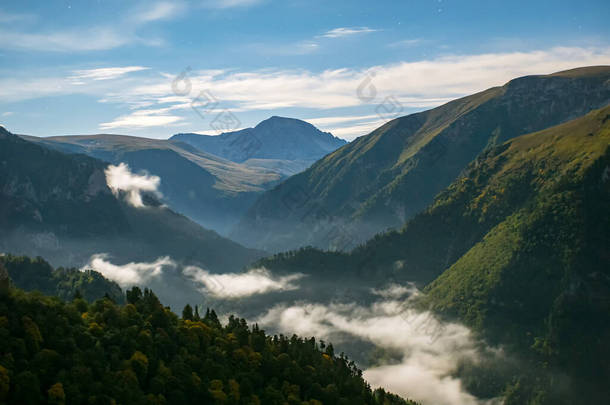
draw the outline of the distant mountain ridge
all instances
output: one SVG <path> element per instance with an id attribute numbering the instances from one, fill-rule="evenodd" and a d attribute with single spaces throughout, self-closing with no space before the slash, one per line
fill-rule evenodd
<path id="1" fill-rule="evenodd" d="M 253 128 L 248 128 L 237 131 L 224 133 L 216 136 L 190 133 L 176 134 L 169 140 L 185 142 L 201 150 L 235 162 L 254 166 L 264 164 L 264 160 L 299 162 L 300 167 L 304 168 L 331 152 L 346 144 L 345 140 L 335 137 L 331 133 L 321 131 L 311 124 L 297 119 L 274 116 L 261 122 Z"/>
<path id="2" fill-rule="evenodd" d="M 517 78 L 504 85 L 453 101 L 434 109 L 395 119 L 324 157 L 307 170 L 292 177 L 261 195 L 231 235 L 242 243 L 271 251 L 280 251 L 311 245 L 323 248 L 349 249 L 388 228 L 400 226 L 431 203 L 435 195 L 449 185 L 479 153 L 514 137 L 556 125 L 610 103 L 610 66 L 595 66 L 546 75 Z"/>
<path id="3" fill-rule="evenodd" d="M 82 266 L 93 253 L 108 253 L 118 263 L 149 261 L 159 256 L 170 256 L 173 260 L 193 262 L 213 271 L 237 271 L 252 260 L 261 256 L 262 252 L 248 249 L 196 224 L 187 218 L 164 207 L 151 196 L 146 196 L 149 207 L 136 208 L 114 195 L 106 183 L 105 170 L 108 164 L 83 154 L 67 154 L 23 139 L 0 127 L 0 240 L 0 252 L 43 256 L 55 265 Z"/>
<path id="4" fill-rule="evenodd" d="M 29 141 L 40 143 L 57 150 L 68 153 L 82 153 L 114 164 L 127 163 L 134 172 L 144 171 L 161 178 L 160 190 L 164 196 L 164 201 L 174 210 L 184 214 L 206 227 L 222 233 L 226 234 L 261 192 L 275 185 L 281 179 L 281 175 L 272 170 L 261 167 L 248 167 L 199 150 L 184 142 L 153 139 L 132 136 L 101 134 L 97 135 L 78 135 L 43 137 L 21 136 Z"/>

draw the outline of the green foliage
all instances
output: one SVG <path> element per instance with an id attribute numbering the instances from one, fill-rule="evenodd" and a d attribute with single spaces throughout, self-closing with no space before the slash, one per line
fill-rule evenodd
<path id="1" fill-rule="evenodd" d="M 47 262 L 39 257 L 33 259 L 23 256 L 4 255 L 0 257 L 0 266 L 4 266 L 16 287 L 29 291 L 36 290 L 48 295 L 56 296 L 64 300 L 70 301 L 75 298 L 83 298 L 90 302 L 103 297 L 106 295 L 118 303 L 124 302 L 124 295 L 118 284 L 105 278 L 99 273 L 91 270 L 83 271 L 74 268 L 66 269 L 62 267 L 55 269 Z"/>
<path id="2" fill-rule="evenodd" d="M 0 347 L 0 404 L 79 404 L 84 403 L 121 404 L 286 404 L 413 404 L 381 390 L 371 390 L 354 364 L 343 356 L 335 356 L 332 345 L 319 346 L 313 338 L 268 336 L 256 325 L 249 327 L 243 319 L 230 317 L 227 325 L 221 325 L 214 311 L 208 310 L 203 319 L 198 319 L 187 309 L 186 314 L 194 319 L 179 318 L 163 305 L 151 291 L 135 288 L 127 292 L 127 304 L 122 307 L 106 297 L 88 305 L 81 299 L 68 302 L 14 289 L 0 299 L 0 335 L 3 343 Z"/>

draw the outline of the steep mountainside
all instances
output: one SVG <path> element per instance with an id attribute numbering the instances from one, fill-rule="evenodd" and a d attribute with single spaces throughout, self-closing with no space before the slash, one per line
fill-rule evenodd
<path id="1" fill-rule="evenodd" d="M 136 261 L 149 261 L 153 258 L 167 255 L 177 260 L 190 260 L 214 271 L 237 270 L 260 254 L 221 237 L 215 232 L 203 228 L 186 218 L 162 206 L 152 196 L 145 197 L 149 203 L 147 207 L 135 208 L 113 194 L 107 185 L 104 170 L 107 164 L 91 157 L 78 154 L 65 154 L 25 140 L 0 127 L 0 241 L 0 252 L 20 253 L 48 258 L 54 265 L 79 266 L 85 263 L 93 253 L 109 253 L 117 262 Z"/>
<path id="2" fill-rule="evenodd" d="M 201 150 L 235 162 L 242 163 L 252 167 L 263 167 L 272 168 L 284 174 L 290 175 L 300 172 L 322 157 L 346 144 L 344 140 L 335 137 L 329 133 L 320 131 L 312 125 L 301 120 L 274 116 L 261 122 L 255 127 L 227 133 L 216 136 L 193 134 L 177 134 L 169 139 L 188 143 Z"/>
<path id="3" fill-rule="evenodd" d="M 610 103 L 610 67 L 600 66 L 577 69 L 544 76 L 528 76 L 513 80 L 503 86 L 490 89 L 446 104 L 434 109 L 396 119 L 326 156 L 304 172 L 290 178 L 260 197 L 232 234 L 238 241 L 272 251 L 284 250 L 309 245 L 342 249 L 352 247 L 388 227 L 398 227 L 432 202 L 435 195 L 450 184 L 478 154 L 515 137 L 564 122 Z"/>
<path id="4" fill-rule="evenodd" d="M 512 139 L 483 153 L 469 165 L 464 175 L 442 192 L 428 209 L 407 222 L 403 230 L 380 235 L 349 254 L 308 249 L 264 259 L 259 264 L 273 270 L 308 272 L 309 268 L 334 279 L 348 278 L 361 280 L 392 279 L 400 282 L 416 280 L 421 287 L 427 285 L 425 303 L 439 313 L 465 322 L 492 342 L 504 344 L 511 353 L 524 357 L 528 363 L 512 385 L 506 388 L 507 404 L 538 403 L 600 403 L 607 393 L 607 382 L 610 377 L 608 342 L 610 335 L 610 204 L 610 107 L 604 107 L 585 116 L 545 130 Z"/>
<path id="5" fill-rule="evenodd" d="M 251 167 L 226 160 L 199 150 L 186 143 L 119 135 L 92 135 L 90 136 L 63 136 L 43 138 L 24 136 L 27 140 L 40 143 L 67 153 L 82 153 L 115 164 L 126 162 L 134 172 L 144 170 L 161 178 L 160 190 L 164 195 L 166 203 L 174 210 L 184 214 L 206 227 L 225 234 L 251 205 L 260 193 L 276 184 L 282 178 L 277 172 L 260 167 Z"/>

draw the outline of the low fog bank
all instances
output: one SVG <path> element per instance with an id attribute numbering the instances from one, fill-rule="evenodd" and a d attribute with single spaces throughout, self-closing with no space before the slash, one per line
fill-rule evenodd
<path id="1" fill-rule="evenodd" d="M 276 274 L 265 268 L 254 268 L 232 273 L 214 273 L 198 265 L 179 262 L 168 256 L 162 256 L 143 262 L 120 262 L 106 253 L 95 253 L 81 266 L 81 270 L 92 269 L 115 281 L 124 289 L 136 285 L 150 288 L 178 314 L 187 303 L 199 307 L 201 313 L 212 307 L 222 319 L 232 314 L 246 318 L 250 324 L 257 323 L 270 334 L 312 336 L 333 344 L 336 354 L 343 352 L 363 369 L 365 379 L 374 387 L 383 387 L 390 391 L 426 404 L 469 405 L 501 403 L 498 389 L 475 387 L 472 383 L 480 384 L 482 374 L 504 368 L 509 361 L 501 350 L 490 348 L 475 338 L 469 329 L 460 324 L 442 321 L 430 312 L 418 308 L 415 304 L 422 293 L 411 283 L 380 283 L 376 286 L 365 280 L 333 280 L 326 277 L 293 273 Z"/>
<path id="2" fill-rule="evenodd" d="M 356 342 L 362 342 L 361 348 L 371 344 L 375 349 L 369 352 L 369 358 L 364 371 L 364 377 L 373 387 L 383 387 L 398 394 L 428 404 L 465 405 L 503 403 L 500 398 L 479 399 L 467 392 L 456 373 L 463 364 L 478 364 L 485 359 L 494 358 L 501 362 L 504 356 L 500 350 L 490 348 L 476 340 L 468 328 L 459 324 L 443 322 L 427 311 L 419 311 L 414 308 L 413 301 L 420 293 L 412 286 L 392 285 L 385 289 L 371 291 L 378 298 L 369 305 L 361 305 L 356 302 L 333 302 L 325 304 L 304 301 L 293 304 L 278 304 L 255 320 L 262 326 L 288 334 L 295 333 L 304 336 L 315 336 L 333 343 L 336 351 L 345 347 L 354 347 Z"/>
<path id="3" fill-rule="evenodd" d="M 415 303 L 422 294 L 414 285 L 393 283 L 370 287 L 357 280 L 351 283 L 322 280 L 300 274 L 275 274 L 264 268 L 253 268 L 240 273 L 215 274 L 195 265 L 182 265 L 168 257 L 160 257 L 149 262 L 114 264 L 108 255 L 98 254 L 93 256 L 83 269 L 91 268 L 116 281 L 125 289 L 133 285 L 147 286 L 153 289 L 164 302 L 170 302 L 173 310 L 179 312 L 186 303 L 198 306 L 202 314 L 206 308 L 214 308 L 221 318 L 233 314 L 244 317 L 251 323 L 257 323 L 269 333 L 291 335 L 312 336 L 333 344 L 336 353 L 344 352 L 363 369 L 366 380 L 374 387 L 380 387 L 426 404 L 465 405 L 498 404 L 503 402 L 494 389 L 478 390 L 484 399 L 477 398 L 463 378 L 481 380 L 479 374 L 488 372 L 490 368 L 503 368 L 508 359 L 501 350 L 488 347 L 476 338 L 467 327 L 456 323 L 442 321 L 429 311 L 418 309 Z"/>

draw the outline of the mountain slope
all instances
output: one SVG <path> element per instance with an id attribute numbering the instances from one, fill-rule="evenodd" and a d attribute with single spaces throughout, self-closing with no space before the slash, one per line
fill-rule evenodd
<path id="1" fill-rule="evenodd" d="M 514 137 L 564 122 L 610 103 L 610 67 L 602 66 L 578 69 L 544 76 L 528 76 L 513 80 L 501 87 L 492 88 L 477 94 L 453 101 L 437 108 L 393 120 L 369 134 L 358 139 L 323 158 L 306 171 L 292 177 L 261 196 L 232 233 L 236 240 L 272 251 L 284 250 L 309 245 L 342 249 L 352 247 L 386 228 L 399 226 L 431 203 L 435 195 L 450 184 L 479 153 Z"/>
<path id="2" fill-rule="evenodd" d="M 281 176 L 274 171 L 260 167 L 250 167 L 229 161 L 199 150 L 185 143 L 118 135 L 91 135 L 89 136 L 60 136 L 43 138 L 24 136 L 27 140 L 40 143 L 67 153 L 82 153 L 115 164 L 126 162 L 135 172 L 143 170 L 161 178 L 160 190 L 171 208 L 186 215 L 206 227 L 226 234 L 230 228 L 247 209 L 261 192 L 277 183 Z"/>
<path id="3" fill-rule="evenodd" d="M 296 174 L 327 154 L 346 144 L 346 141 L 319 130 L 307 122 L 296 119 L 275 116 L 261 122 L 255 127 L 227 133 L 216 136 L 193 134 L 175 134 L 170 140 L 185 142 L 201 150 L 235 162 L 242 163 L 254 167 L 272 167 L 284 174 Z"/>
<path id="4" fill-rule="evenodd" d="M 238 270 L 244 265 L 261 254 L 221 237 L 217 233 L 203 228 L 181 215 L 175 213 L 151 199 L 148 207 L 136 208 L 115 197 L 107 186 L 104 171 L 107 164 L 91 157 L 77 154 L 65 154 L 25 140 L 0 127 L 0 251 L 45 256 L 55 265 L 81 266 L 95 253 L 109 253 L 117 262 L 146 261 L 162 256 L 170 256 L 176 260 L 190 260 L 214 271 Z"/>
<path id="5" fill-rule="evenodd" d="M 410 220 L 401 231 L 382 234 L 348 254 L 307 249 L 262 260 L 258 263 L 274 271 L 315 272 L 337 280 L 356 279 L 366 282 L 383 279 L 399 282 L 416 281 L 428 293 L 422 304 L 452 319 L 458 318 L 492 342 L 504 345 L 508 352 L 527 360 L 514 385 L 506 388 L 507 404 L 536 403 L 601 403 L 607 392 L 610 325 L 607 321 L 610 308 L 610 123 L 609 106 L 558 126 L 512 139 L 481 154 L 469 166 L 463 175 L 439 195 L 430 207 Z"/>

